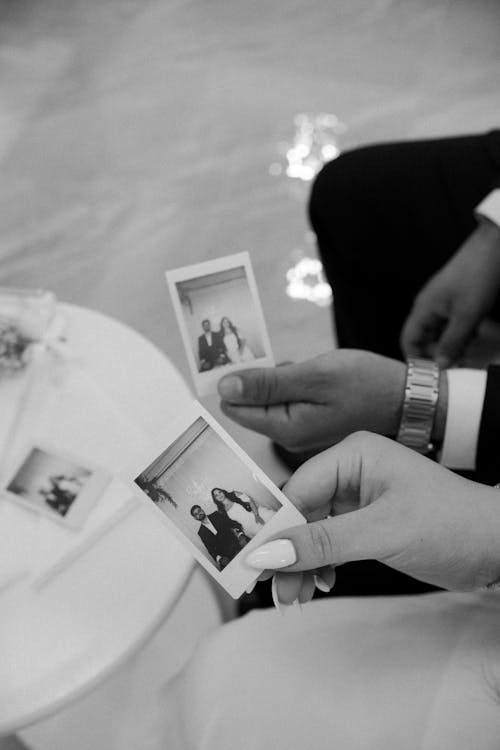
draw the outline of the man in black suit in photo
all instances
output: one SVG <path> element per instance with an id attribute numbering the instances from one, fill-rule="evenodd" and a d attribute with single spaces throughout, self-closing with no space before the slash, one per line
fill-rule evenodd
<path id="1" fill-rule="evenodd" d="M 207 515 L 199 505 L 193 505 L 190 511 L 192 517 L 200 523 L 198 533 L 207 550 L 221 571 L 237 554 L 248 540 L 244 535 L 241 524 L 231 519 L 227 516 L 217 511 Z"/>
<path id="2" fill-rule="evenodd" d="M 202 321 L 203 334 L 198 337 L 198 346 L 199 368 L 200 372 L 211 370 L 214 366 L 226 364 L 229 360 L 228 359 L 226 348 L 223 341 L 222 334 L 211 330 L 211 324 L 210 320 L 206 319 Z"/>

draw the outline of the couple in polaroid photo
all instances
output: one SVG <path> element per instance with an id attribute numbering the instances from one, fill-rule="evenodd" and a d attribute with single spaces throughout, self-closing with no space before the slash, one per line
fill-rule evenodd
<path id="1" fill-rule="evenodd" d="M 238 364 L 245 362 L 251 362 L 255 357 L 247 342 L 240 333 L 238 328 L 225 316 L 221 319 L 218 332 L 212 329 L 212 322 L 208 317 L 201 321 L 203 332 L 198 338 L 198 372 L 205 372 L 221 365 Z"/>
<path id="2" fill-rule="evenodd" d="M 224 316 L 221 320 L 218 332 L 213 330 L 211 321 L 208 317 L 202 320 L 201 327 L 203 332 L 198 338 L 198 372 L 204 372 L 218 366 L 251 362 L 255 357 L 250 347 L 237 328 L 228 317 Z"/>
<path id="3" fill-rule="evenodd" d="M 215 486 L 211 491 L 212 501 L 216 509 L 208 514 L 200 505 L 193 505 L 190 510 L 191 515 L 199 523 L 198 534 L 209 552 L 216 562 L 221 571 L 233 558 L 261 529 L 265 522 L 271 518 L 276 511 L 269 507 L 263 506 L 259 507 L 251 496 L 244 492 L 235 490 L 229 491 Z"/>

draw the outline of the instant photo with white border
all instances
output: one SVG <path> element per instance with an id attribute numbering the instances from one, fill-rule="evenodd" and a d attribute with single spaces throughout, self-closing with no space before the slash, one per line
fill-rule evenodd
<path id="1" fill-rule="evenodd" d="M 41 514 L 66 527 L 76 530 L 82 526 L 110 482 L 111 478 L 109 473 L 95 465 L 64 453 L 48 444 L 36 442 L 26 447 L 21 458 L 2 489 L 2 495 L 10 501 L 33 512 Z"/>
<path id="2" fill-rule="evenodd" d="M 258 577 L 260 572 L 244 563 L 248 554 L 280 530 L 305 523 L 305 519 L 297 509 L 199 403 L 194 401 L 183 414 L 127 471 L 128 478 L 135 486 L 137 496 L 174 535 L 183 542 L 203 568 L 234 598 L 239 598 Z M 203 515 L 193 509 L 201 508 Z"/>
<path id="3" fill-rule="evenodd" d="M 274 359 L 249 254 L 243 252 L 221 258 L 167 271 L 166 278 L 189 365 L 198 395 L 203 396 L 216 392 L 217 381 L 226 374 L 250 367 L 274 366 Z M 207 321 L 210 327 L 206 329 Z"/>

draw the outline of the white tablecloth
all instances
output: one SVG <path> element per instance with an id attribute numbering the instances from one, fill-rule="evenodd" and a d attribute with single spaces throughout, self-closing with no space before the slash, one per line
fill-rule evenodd
<path id="1" fill-rule="evenodd" d="M 22 559 L 30 574 L 0 591 L 0 733 L 14 731 L 56 711 L 89 690 L 127 660 L 147 639 L 175 604 L 193 568 L 192 558 L 145 507 L 128 515 L 40 589 L 33 588 L 31 572 L 42 572 L 71 544 L 65 531 L 20 510 L 17 524 L 13 522 L 11 507 L 8 512 L 13 526 L 1 528 L 13 558 Z M 113 472 L 124 467 L 142 442 L 160 431 L 164 420 L 170 419 L 191 400 L 191 393 L 171 364 L 153 346 L 136 332 L 98 313 L 71 306 L 63 306 L 70 319 L 68 342 L 75 352 L 80 364 L 59 375 L 51 386 L 41 377 L 32 395 L 32 404 L 24 412 L 23 422 L 4 468 L 7 474 L 25 442 L 41 439 L 74 455 L 98 463 Z M 0 389 L 0 414 L 7 390 Z M 128 500 L 128 491 L 123 491 L 123 501 Z"/>

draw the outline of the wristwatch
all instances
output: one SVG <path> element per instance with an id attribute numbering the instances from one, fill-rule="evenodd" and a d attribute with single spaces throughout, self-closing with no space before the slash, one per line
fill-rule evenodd
<path id="1" fill-rule="evenodd" d="M 433 450 L 431 437 L 437 405 L 439 389 L 439 368 L 435 362 L 431 360 L 410 357 L 407 361 L 407 374 L 403 407 L 397 441 L 421 454 L 430 454 Z"/>

